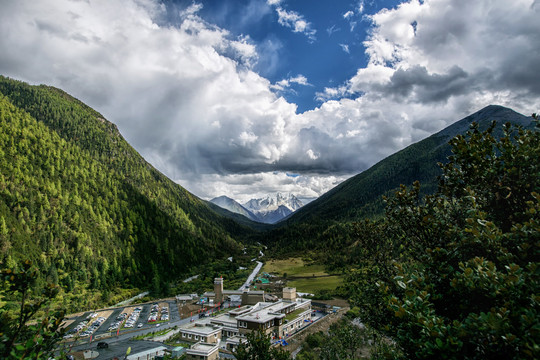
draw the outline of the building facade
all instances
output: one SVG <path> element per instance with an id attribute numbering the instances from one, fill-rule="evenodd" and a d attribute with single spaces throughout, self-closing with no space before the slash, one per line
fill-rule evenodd
<path id="1" fill-rule="evenodd" d="M 200 342 L 191 346 L 190 349 L 186 349 L 186 360 L 215 360 L 219 359 L 219 346 L 216 344 L 212 344 L 204 343 Z"/>

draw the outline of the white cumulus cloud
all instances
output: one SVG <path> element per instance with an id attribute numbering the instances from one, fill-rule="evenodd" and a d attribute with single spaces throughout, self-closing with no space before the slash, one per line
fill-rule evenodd
<path id="1" fill-rule="evenodd" d="M 292 29 L 293 32 L 297 33 L 301 33 L 307 36 L 310 41 L 316 41 L 316 30 L 313 28 L 312 24 L 305 19 L 304 16 L 295 11 L 288 10 L 281 6 L 281 1 L 272 0 L 268 0 L 268 5 L 274 5 L 276 12 L 278 16 L 278 23 L 281 25 Z"/>
<path id="2" fill-rule="evenodd" d="M 271 88 L 275 90 L 282 91 L 286 89 L 291 87 L 294 84 L 305 86 L 309 86 L 312 84 L 310 84 L 305 76 L 301 74 L 299 74 L 299 75 L 278 81 L 276 84 L 272 85 Z"/>
<path id="3" fill-rule="evenodd" d="M 195 2 L 183 9 L 179 21 L 171 25 L 167 8 L 158 0 L 75 1 L 53 0 L 45 2 L 26 0 L 3 0 L 0 15 L 0 63 L 0 74 L 34 83 L 43 83 L 59 87 L 92 106 L 116 124 L 130 143 L 153 165 L 197 195 L 206 198 L 226 194 L 240 201 L 277 191 L 290 191 L 308 199 L 319 196 L 340 182 L 404 147 L 487 105 L 495 103 L 511 107 L 525 114 L 540 111 L 540 40 L 538 0 L 441 0 L 407 1 L 393 10 L 384 10 L 369 16 L 372 27 L 365 42 L 367 66 L 356 69 L 355 75 L 342 84 L 332 84 L 317 93 L 320 107 L 298 114 L 296 105 L 285 100 L 279 92 L 295 86 L 310 86 L 308 79 L 300 74 L 272 83 L 254 70 L 262 65 L 271 69 L 281 59 L 260 54 L 274 52 L 283 45 L 274 41 L 256 45 L 248 36 L 237 37 L 200 17 L 201 7 Z M 268 0 L 285 26 L 308 36 L 316 36 L 313 27 L 302 15 L 285 9 L 282 1 Z M 300 176 L 287 176 L 288 171 Z"/>

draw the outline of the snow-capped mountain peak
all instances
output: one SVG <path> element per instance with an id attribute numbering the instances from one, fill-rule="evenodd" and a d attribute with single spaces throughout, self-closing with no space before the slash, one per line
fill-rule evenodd
<path id="1" fill-rule="evenodd" d="M 211 202 L 230 211 L 241 214 L 252 220 L 272 224 L 281 220 L 304 205 L 297 197 L 290 193 L 277 193 L 275 194 L 256 199 L 252 199 L 241 205 L 232 199 L 225 196 L 212 199 Z"/>
<path id="2" fill-rule="evenodd" d="M 278 193 L 257 199 L 252 199 L 242 205 L 252 211 L 268 211 L 277 210 L 280 206 L 284 206 L 290 210 L 294 211 L 303 206 L 303 203 L 291 193 Z"/>

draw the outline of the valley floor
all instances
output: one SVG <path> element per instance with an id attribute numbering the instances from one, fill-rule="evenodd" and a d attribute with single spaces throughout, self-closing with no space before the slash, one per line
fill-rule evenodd
<path id="1" fill-rule="evenodd" d="M 78 337 L 67 335 L 61 346 L 63 350 L 73 354 L 75 358 L 84 359 L 94 355 L 96 359 L 108 359 L 125 357 L 127 348 L 131 348 L 131 354 L 138 352 L 162 346 L 171 351 L 177 344 L 165 343 L 167 333 L 173 334 L 176 328 L 190 323 L 198 319 L 200 313 L 211 314 L 213 309 L 205 305 L 186 303 L 178 303 L 175 298 L 168 298 L 148 303 L 121 306 L 108 309 L 84 312 L 70 315 L 66 323 L 69 333 L 76 335 L 75 329 L 79 326 Z M 263 268 L 263 263 L 257 260 L 257 265 L 240 289 L 253 288 L 260 284 L 256 282 L 255 278 L 262 269 L 277 271 L 284 268 L 295 276 L 293 281 L 301 282 L 303 276 L 314 282 L 336 277 L 325 273 L 323 268 L 317 265 L 305 265 L 301 259 L 289 259 L 281 262 L 273 260 Z M 314 312 L 313 323 L 301 329 L 298 333 L 288 338 L 289 344 L 283 348 L 292 353 L 303 340 L 306 335 L 327 328 L 341 317 L 348 308 L 346 301 L 328 302 L 329 306 L 341 306 L 340 310 L 327 316 L 322 313 Z M 165 310 L 166 319 L 149 320 L 157 307 L 159 316 Z M 127 317 L 135 311 L 139 312 L 134 324 L 127 325 Z M 228 301 L 223 304 L 224 308 L 239 307 L 240 302 Z M 94 322 L 97 328 L 86 336 L 85 332 Z M 98 349 L 98 344 L 103 342 L 107 344 L 106 348 Z M 328 286 L 328 282 L 324 282 L 322 287 Z M 310 287 L 302 287 L 298 290 L 305 289 Z"/>

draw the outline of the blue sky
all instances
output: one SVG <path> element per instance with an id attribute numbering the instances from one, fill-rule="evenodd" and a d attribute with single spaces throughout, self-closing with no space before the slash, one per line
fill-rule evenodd
<path id="1" fill-rule="evenodd" d="M 357 174 L 390 155 L 493 103 L 506 106 L 527 115 L 540 110 L 540 0 L 404 0 L 400 1 L 260 0 L 174 0 L 1 0 L 0 31 L 0 74 L 35 84 L 47 84 L 61 88 L 96 109 L 117 126 L 128 142 L 159 170 L 196 195 L 208 200 L 223 194 L 242 202 L 279 191 L 292 193 L 303 199 L 314 199 L 346 179 Z"/>
<path id="2" fill-rule="evenodd" d="M 276 5 L 270 5 L 264 0 L 219 0 L 200 2 L 203 6 L 199 13 L 203 19 L 230 31 L 233 36 L 248 36 L 253 43 L 257 45 L 261 57 L 255 70 L 275 84 L 282 80 L 302 75 L 306 78 L 309 85 L 302 85 L 295 83 L 280 93 L 289 101 L 298 105 L 298 113 L 315 108 L 321 104 L 316 95 L 326 87 L 331 87 L 344 82 L 355 75 L 357 69 L 366 66 L 368 60 L 364 52 L 363 42 L 371 26 L 371 22 L 366 16 L 386 8 L 390 9 L 395 7 L 401 2 L 396 0 L 369 1 L 339 0 L 334 1 L 314 0 L 302 0 L 282 1 Z M 315 34 L 309 35 L 304 32 L 294 32 L 292 28 L 280 24 L 276 6 L 290 13 L 295 13 L 310 24 L 310 28 Z M 180 1 L 167 6 L 188 7 L 193 1 Z"/>

